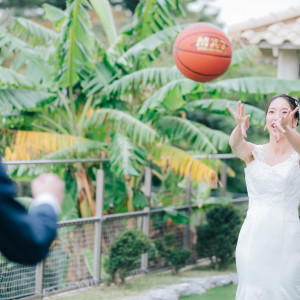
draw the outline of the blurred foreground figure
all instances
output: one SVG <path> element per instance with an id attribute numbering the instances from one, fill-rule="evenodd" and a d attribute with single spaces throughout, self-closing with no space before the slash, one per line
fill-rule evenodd
<path id="1" fill-rule="evenodd" d="M 9 259 L 15 262 L 27 264 L 33 264 L 37 263 L 45 258 L 48 252 L 50 246 L 56 235 L 57 227 L 57 218 L 60 213 L 62 203 L 64 196 L 64 184 L 60 178 L 54 174 L 43 174 L 32 181 L 31 186 L 32 195 L 34 199 L 32 206 L 29 212 L 18 202 L 14 198 L 16 191 L 16 186 L 7 176 L 2 164 L 0 162 L 0 251 Z"/>

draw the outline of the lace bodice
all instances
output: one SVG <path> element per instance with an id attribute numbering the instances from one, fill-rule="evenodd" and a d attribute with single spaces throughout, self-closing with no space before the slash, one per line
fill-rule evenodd
<path id="1" fill-rule="evenodd" d="M 286 160 L 273 166 L 266 164 L 264 160 L 263 149 L 263 145 L 255 145 L 252 153 L 254 158 L 254 159 L 245 169 L 245 176 L 249 199 L 249 208 L 247 216 L 251 216 L 252 213 L 260 213 L 271 218 L 274 217 L 284 220 L 299 220 L 298 211 L 298 207 L 300 203 L 300 176 L 299 155 L 295 151 Z"/>

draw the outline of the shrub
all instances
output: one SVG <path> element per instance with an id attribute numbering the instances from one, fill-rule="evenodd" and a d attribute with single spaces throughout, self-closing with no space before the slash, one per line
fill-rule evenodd
<path id="1" fill-rule="evenodd" d="M 241 224 L 241 219 L 238 211 L 231 205 L 224 205 L 218 204 L 211 208 L 206 213 L 206 219 L 207 223 L 197 227 L 197 243 L 196 248 L 199 258 L 209 257 L 212 264 L 217 269 L 221 267 L 226 267 L 233 257 Z"/>
<path id="2" fill-rule="evenodd" d="M 187 261 L 190 257 L 191 253 L 191 251 L 186 249 L 176 248 L 174 247 L 175 239 L 175 234 L 171 233 L 167 233 L 169 234 L 164 235 L 164 239 L 162 243 L 162 241 L 155 241 L 155 244 L 158 251 L 161 257 L 165 258 L 166 262 L 170 263 L 172 267 L 172 270 L 173 274 L 177 274 L 179 270 L 180 269 L 186 265 Z"/>
<path id="3" fill-rule="evenodd" d="M 110 249 L 109 255 L 108 259 L 105 264 L 105 270 L 110 276 L 109 282 L 117 282 L 116 274 L 118 274 L 122 283 L 124 283 L 126 277 L 130 271 L 135 269 L 137 264 L 140 260 L 141 254 L 148 251 L 151 244 L 151 240 L 143 233 L 139 231 L 135 230 L 128 230 L 118 235 Z"/>

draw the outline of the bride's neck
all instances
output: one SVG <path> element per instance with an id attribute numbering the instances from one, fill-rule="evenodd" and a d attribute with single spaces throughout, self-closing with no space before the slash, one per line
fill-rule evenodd
<path id="1" fill-rule="evenodd" d="M 278 143 L 274 140 L 270 140 L 270 142 L 266 145 L 267 147 L 267 151 L 274 153 L 274 155 L 282 155 L 288 153 L 289 153 L 293 150 L 292 146 L 288 143 L 288 141 L 284 139 L 284 140 L 279 141 Z"/>

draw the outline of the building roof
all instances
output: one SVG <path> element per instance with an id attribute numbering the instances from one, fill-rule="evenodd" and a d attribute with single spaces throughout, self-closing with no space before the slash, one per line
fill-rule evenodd
<path id="1" fill-rule="evenodd" d="M 250 44 L 255 44 L 264 48 L 271 48 L 276 47 L 290 49 L 300 49 L 300 6 L 296 7 L 292 7 L 284 11 L 273 13 L 263 17 L 248 20 L 248 21 L 230 26 L 228 30 L 228 34 L 231 40 L 241 40 Z"/>

